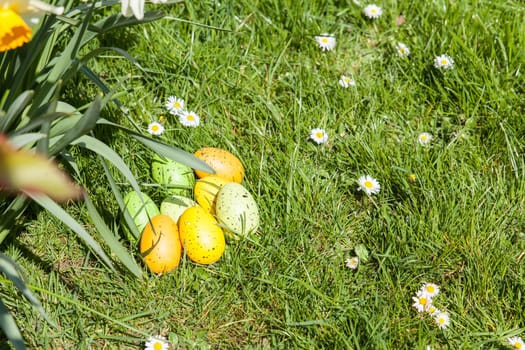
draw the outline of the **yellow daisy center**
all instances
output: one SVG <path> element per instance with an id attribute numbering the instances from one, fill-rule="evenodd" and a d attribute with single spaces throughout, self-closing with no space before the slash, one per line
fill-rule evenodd
<path id="1" fill-rule="evenodd" d="M 438 319 L 438 323 L 440 324 L 444 324 L 446 323 L 446 319 L 443 317 L 439 317 Z"/>
<path id="2" fill-rule="evenodd" d="M 177 109 L 180 109 L 181 107 L 181 105 L 179 101 L 175 101 L 173 104 L 173 107 Z"/>
<path id="3" fill-rule="evenodd" d="M 428 309 L 429 312 L 432 313 L 436 311 L 436 308 L 434 306 L 430 306 Z"/>
<path id="4" fill-rule="evenodd" d="M 448 60 L 444 58 L 441 60 L 441 65 L 447 65 L 448 64 Z"/>
<path id="5" fill-rule="evenodd" d="M 321 37 L 321 42 L 325 44 L 329 43 L 328 42 L 328 38 L 324 37 L 322 39 Z"/>
<path id="6" fill-rule="evenodd" d="M 32 30 L 16 12 L 8 8 L 0 8 L 0 23 L 3 23 L 0 27 L 0 52 L 11 50 L 21 46 L 30 41 L 32 32 Z"/>
<path id="7" fill-rule="evenodd" d="M 324 135 L 322 132 L 318 132 L 317 131 L 316 136 L 318 139 L 322 139 Z"/>
<path id="8" fill-rule="evenodd" d="M 159 342 L 155 342 L 153 346 L 153 349 L 156 350 L 162 350 L 163 348 L 162 344 Z"/>
<path id="9" fill-rule="evenodd" d="M 426 297 L 420 297 L 419 299 L 419 303 L 422 305 L 427 305 L 428 301 Z"/>
<path id="10" fill-rule="evenodd" d="M 344 77 L 344 81 L 347 83 L 350 83 L 350 78 L 348 77 Z"/>
<path id="11" fill-rule="evenodd" d="M 367 179 L 364 183 L 364 186 L 367 188 L 373 188 L 373 182 L 372 182 L 368 180 Z"/>
<path id="12" fill-rule="evenodd" d="M 190 121 L 194 121 L 195 119 L 195 117 L 191 114 L 187 116 L 187 120 Z"/>
<path id="13" fill-rule="evenodd" d="M 514 348 L 517 349 L 521 349 L 523 348 L 522 343 L 518 342 L 517 341 L 514 345 Z"/>
<path id="14" fill-rule="evenodd" d="M 428 137 L 425 135 L 423 135 L 420 137 L 421 141 L 427 141 Z"/>
<path id="15" fill-rule="evenodd" d="M 154 132 L 160 131 L 158 130 L 160 129 L 159 125 L 154 124 L 154 125 L 151 126 L 151 130 Z"/>
<path id="16" fill-rule="evenodd" d="M 369 11 L 373 14 L 376 14 L 377 12 L 378 11 L 374 8 L 373 8 Z"/>
<path id="17" fill-rule="evenodd" d="M 427 292 L 430 293 L 434 293 L 435 289 L 435 287 L 431 285 L 428 285 L 426 288 Z"/>

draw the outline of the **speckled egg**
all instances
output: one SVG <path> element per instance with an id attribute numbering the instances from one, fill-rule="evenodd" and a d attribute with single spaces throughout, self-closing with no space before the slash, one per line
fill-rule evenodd
<path id="1" fill-rule="evenodd" d="M 167 215 L 157 215 L 151 219 L 151 222 L 147 224 L 142 233 L 140 241 L 139 250 L 147 267 L 154 273 L 168 273 L 177 267 L 180 263 L 182 252 L 182 248 L 177 224 Z"/>
<path id="2" fill-rule="evenodd" d="M 166 186 L 167 190 L 170 194 L 187 196 L 191 196 L 191 190 L 193 189 L 195 182 L 195 177 L 193 171 L 193 169 L 183 164 L 170 159 L 166 159 L 156 154 L 153 158 L 151 168 L 153 180 L 157 183 Z"/>
<path id="3" fill-rule="evenodd" d="M 177 223 L 180 217 L 187 208 L 194 206 L 198 204 L 190 198 L 174 195 L 176 196 L 171 196 L 164 199 L 160 206 L 160 213 L 169 216 Z"/>
<path id="4" fill-rule="evenodd" d="M 202 208 L 206 209 L 209 213 L 214 214 L 215 212 L 215 202 L 217 194 L 221 188 L 229 182 L 229 181 L 223 178 L 213 175 L 197 180 L 194 189 L 194 199 Z"/>
<path id="5" fill-rule="evenodd" d="M 257 204 L 253 197 L 245 187 L 237 183 L 232 182 L 223 186 L 217 195 L 215 206 L 215 210 L 216 216 L 219 222 L 225 229 L 225 234 L 235 239 L 239 239 L 253 233 L 259 227 L 259 212 Z"/>
<path id="6" fill-rule="evenodd" d="M 205 162 L 215 171 L 215 175 L 223 178 L 231 182 L 243 183 L 242 182 L 245 172 L 244 168 L 240 160 L 233 154 L 223 149 L 210 147 L 206 147 L 198 150 L 194 153 L 195 156 Z M 200 170 L 195 170 L 197 177 L 202 178 L 212 175 L 214 175 Z"/>
<path id="7" fill-rule="evenodd" d="M 224 252 L 225 248 L 225 240 L 224 233 L 213 216 L 204 209 L 199 206 L 195 206 L 187 209 L 179 219 L 179 229 L 182 246 L 191 261 L 201 264 L 211 264 L 220 259 Z"/>
<path id="8" fill-rule="evenodd" d="M 142 231 L 152 217 L 160 214 L 159 208 L 149 196 L 142 192 L 142 196 L 143 202 L 140 198 L 138 193 L 134 191 L 130 191 L 124 196 L 125 210 L 129 213 L 139 233 Z M 123 229 L 131 243 L 136 243 L 138 238 L 134 236 L 127 226 L 123 225 Z"/>

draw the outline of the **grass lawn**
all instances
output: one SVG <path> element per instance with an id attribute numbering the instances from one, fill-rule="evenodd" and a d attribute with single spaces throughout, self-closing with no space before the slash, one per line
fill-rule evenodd
<path id="1" fill-rule="evenodd" d="M 246 169 L 245 186 L 254 196 L 260 208 L 261 224 L 256 234 L 239 242 L 229 242 L 224 256 L 212 266 L 199 266 L 185 259 L 176 271 L 160 277 L 147 272 L 141 281 L 125 273 L 111 274 L 64 226 L 44 212 L 30 211 L 22 234 L 4 245 L 4 250 L 24 267 L 26 278 L 58 327 L 52 328 L 8 287 L 1 291 L 15 315 L 30 349 L 142 349 L 148 336 L 165 335 L 173 349 L 317 349 L 510 349 L 508 337 L 525 337 L 525 140 L 525 4 L 519 0 L 411 1 L 405 0 L 377 2 L 383 13 L 374 20 L 364 15 L 365 2 L 328 0 L 206 1 L 183 2 L 147 8 L 165 10 L 168 16 L 158 21 L 128 28 L 102 38 L 100 45 L 121 47 L 137 60 L 143 70 L 112 54 L 89 63 L 113 87 L 124 79 L 117 96 L 129 114 L 110 104 L 103 112 L 106 118 L 140 126 L 146 135 L 147 124 L 164 116 L 166 132 L 156 138 L 190 152 L 205 146 L 225 148 L 240 158 Z M 123 134 L 104 135 L 126 161 L 147 193 L 159 204 L 167 193 L 152 185 L 150 165 L 153 154 Z M 107 193 L 111 191 L 97 160 L 86 152 L 82 182 L 97 190 L 91 195 L 110 225 L 121 225 L 118 206 Z M 450 316 L 450 324 L 442 330 L 428 312 L 420 312 L 413 306 L 416 293 L 426 282 L 438 284 L 439 293 L 432 302 Z M 171 94 L 184 99 L 187 107 L 202 118 L 197 128 L 184 127 L 163 105 Z M 92 100 L 98 89 L 79 77 L 76 86 L 67 86 L 63 93 L 74 102 Z M 358 179 L 366 174 L 377 180 L 381 191 L 370 195 L 359 189 Z M 326 32 L 337 41 L 333 50 L 321 50 L 315 37 Z M 317 144 L 309 135 L 313 128 L 325 129 L 329 140 Z M 86 209 L 74 203 L 68 211 L 89 222 Z M 453 67 L 435 67 L 435 57 L 446 54 Z M 356 270 L 347 267 L 345 261 L 357 255 L 361 259 Z M 344 74 L 355 81 L 355 86 L 342 87 L 338 82 Z M 410 50 L 408 57 L 399 54 L 397 44 L 401 42 Z M 137 248 L 122 238 L 139 262 Z M 421 133 L 429 133 L 430 143 L 420 141 Z M 130 189 L 122 178 L 122 191 Z"/>

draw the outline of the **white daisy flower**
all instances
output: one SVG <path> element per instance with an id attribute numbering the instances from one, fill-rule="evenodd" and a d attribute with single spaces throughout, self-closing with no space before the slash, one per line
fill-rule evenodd
<path id="1" fill-rule="evenodd" d="M 169 350 L 169 345 L 165 337 L 159 336 L 155 336 L 157 337 L 150 337 L 146 343 L 145 344 L 145 350 Z"/>
<path id="2" fill-rule="evenodd" d="M 444 54 L 443 55 L 437 56 L 434 60 L 434 67 L 440 69 L 452 69 L 454 66 L 454 61 L 451 57 Z"/>
<path id="3" fill-rule="evenodd" d="M 420 134 L 419 133 L 418 140 L 421 145 L 426 145 L 430 143 L 432 139 L 432 135 L 431 134 L 427 132 L 424 132 Z"/>
<path id="4" fill-rule="evenodd" d="M 410 50 L 406 44 L 399 42 L 397 45 L 397 51 L 398 55 L 402 57 L 406 57 L 410 55 Z"/>
<path id="5" fill-rule="evenodd" d="M 180 123 L 185 126 L 190 127 L 195 127 L 199 126 L 200 122 L 200 118 L 195 112 L 191 111 L 184 111 L 180 114 L 179 119 Z"/>
<path id="6" fill-rule="evenodd" d="M 379 182 L 375 179 L 368 175 L 364 175 L 366 176 L 362 176 L 358 179 L 358 183 L 359 185 L 358 190 L 362 190 L 368 194 L 368 195 L 373 194 L 380 192 L 380 186 Z"/>
<path id="7" fill-rule="evenodd" d="M 425 311 L 429 313 L 431 316 L 435 316 L 442 312 L 438 308 L 432 304 L 429 304 Z"/>
<path id="8" fill-rule="evenodd" d="M 448 312 L 440 312 L 434 317 L 437 324 L 440 329 L 444 329 L 448 327 L 450 323 L 450 316 Z"/>
<path id="9" fill-rule="evenodd" d="M 310 138 L 315 142 L 318 144 L 326 143 L 328 140 L 328 136 L 327 132 L 323 129 L 319 128 L 315 128 L 310 131 Z"/>
<path id="10" fill-rule="evenodd" d="M 150 134 L 158 136 L 162 134 L 164 131 L 165 130 L 163 125 L 158 122 L 153 122 L 149 124 L 147 130 Z"/>
<path id="11" fill-rule="evenodd" d="M 355 256 L 357 257 L 347 258 L 345 261 L 345 266 L 353 270 L 356 270 L 359 264 L 359 257 Z"/>
<path id="12" fill-rule="evenodd" d="M 376 19 L 382 15 L 382 8 L 374 4 L 369 4 L 364 8 L 364 12 L 365 16 L 371 19 Z"/>
<path id="13" fill-rule="evenodd" d="M 184 109 L 185 104 L 184 100 L 175 96 L 169 96 L 167 101 L 165 105 L 171 115 L 178 115 L 185 110 Z"/>
<path id="14" fill-rule="evenodd" d="M 432 303 L 432 298 L 427 295 L 421 291 L 418 291 L 415 297 L 412 297 L 414 304 L 412 304 L 413 308 L 414 306 L 418 312 L 423 312 L 427 310 Z"/>
<path id="15" fill-rule="evenodd" d="M 343 87 L 343 88 L 347 88 L 351 86 L 355 86 L 356 85 L 355 81 L 351 77 L 344 75 L 342 75 L 339 81 L 339 85 Z"/>
<path id="16" fill-rule="evenodd" d="M 514 336 L 507 339 L 507 341 L 513 348 L 517 350 L 520 349 L 520 350 L 525 349 L 525 344 L 521 337 Z"/>
<path id="17" fill-rule="evenodd" d="M 326 33 L 319 36 L 315 36 L 315 40 L 316 40 L 320 48 L 324 51 L 329 51 L 333 50 L 336 44 L 336 40 L 334 36 Z"/>
<path id="18" fill-rule="evenodd" d="M 437 295 L 438 295 L 440 289 L 438 288 L 440 287 L 433 283 L 426 283 L 422 286 L 421 290 L 422 292 L 431 298 L 433 298 Z"/>

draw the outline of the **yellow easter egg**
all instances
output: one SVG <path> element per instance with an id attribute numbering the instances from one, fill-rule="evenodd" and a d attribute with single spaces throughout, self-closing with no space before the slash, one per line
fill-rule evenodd
<path id="1" fill-rule="evenodd" d="M 182 246 L 185 251 L 188 258 L 194 262 L 201 264 L 211 264 L 219 260 L 223 254 L 225 249 L 225 239 L 223 231 L 213 216 L 207 211 L 199 206 L 193 206 L 186 210 L 179 219 L 179 229 Z"/>

